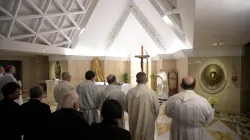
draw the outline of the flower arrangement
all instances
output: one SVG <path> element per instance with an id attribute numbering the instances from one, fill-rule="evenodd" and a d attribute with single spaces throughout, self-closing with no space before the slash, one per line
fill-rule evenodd
<path id="1" fill-rule="evenodd" d="M 123 82 L 125 83 L 129 83 L 129 75 L 126 71 L 123 75 Z"/>
<path id="2" fill-rule="evenodd" d="M 213 109 L 214 105 L 219 103 L 218 100 L 212 97 L 210 97 L 207 99 L 210 104 L 212 107 Z"/>

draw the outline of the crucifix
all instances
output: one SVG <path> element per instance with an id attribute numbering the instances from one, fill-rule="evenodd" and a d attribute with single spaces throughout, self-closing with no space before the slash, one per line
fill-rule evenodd
<path id="1" fill-rule="evenodd" d="M 145 47 L 141 46 L 141 55 L 137 55 L 134 57 L 141 59 L 141 71 L 144 72 L 143 64 L 143 60 L 146 59 L 147 59 L 147 66 L 148 64 L 148 58 L 150 57 L 147 53 L 147 51 L 145 56 L 144 54 L 144 48 Z"/>

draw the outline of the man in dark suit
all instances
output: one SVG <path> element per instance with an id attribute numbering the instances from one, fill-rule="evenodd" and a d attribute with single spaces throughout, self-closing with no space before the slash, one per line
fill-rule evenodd
<path id="1" fill-rule="evenodd" d="M 21 108 L 21 110 L 23 126 L 25 126 L 25 129 L 23 129 L 24 140 L 37 140 L 44 139 L 44 135 L 45 136 L 42 132 L 44 127 L 45 129 L 47 124 L 49 124 L 51 115 L 51 111 L 49 105 L 46 104 L 41 102 L 42 98 L 43 90 L 41 86 L 36 86 L 30 89 L 30 100 L 22 105 Z"/>
<path id="2" fill-rule="evenodd" d="M 84 140 L 89 140 L 90 134 L 90 127 L 87 122 L 83 119 L 82 114 L 82 113 L 77 111 L 79 107 L 79 100 L 78 102 L 79 97 L 76 91 L 71 91 L 64 94 L 61 100 L 61 109 L 57 111 L 52 114 L 53 120 L 52 119 L 53 125 L 53 129 L 54 131 L 52 133 L 53 139 L 64 140 L 75 140 L 79 139 Z"/>
<path id="3" fill-rule="evenodd" d="M 3 140 L 21 140 L 21 136 L 20 129 L 21 128 L 20 121 L 20 106 L 14 100 L 18 99 L 21 94 L 20 95 L 21 91 L 19 84 L 18 84 L 15 82 L 10 82 L 6 84 L 5 84 L 2 89 L 1 88 L 4 98 L 4 99 L 0 101 L 0 131 L 0 139 Z"/>

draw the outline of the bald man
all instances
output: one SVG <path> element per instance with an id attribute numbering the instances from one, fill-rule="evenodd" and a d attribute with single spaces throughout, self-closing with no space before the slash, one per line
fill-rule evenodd
<path id="1" fill-rule="evenodd" d="M 129 117 L 129 132 L 130 130 L 132 140 L 154 140 L 155 130 L 155 122 L 159 113 L 159 105 L 158 98 L 156 92 L 152 90 L 146 85 L 147 81 L 147 77 L 145 73 L 143 72 L 139 72 L 136 76 L 137 81 L 138 85 L 135 87 L 129 90 L 127 94 L 127 99 L 126 104 L 127 110 Z"/>
<path id="2" fill-rule="evenodd" d="M 212 121 L 214 117 L 214 110 L 211 106 L 206 99 L 196 94 L 194 91 L 196 80 L 192 77 L 188 76 L 188 77 L 183 78 L 181 84 L 181 88 L 184 90 L 179 93 L 170 97 L 166 103 L 166 108 L 165 112 L 168 117 L 172 118 L 172 121 L 170 131 L 170 140 L 205 140 L 208 138 L 206 137 L 205 124 L 206 124 Z"/>
<path id="3" fill-rule="evenodd" d="M 91 133 L 90 132 L 90 127 L 86 121 L 82 116 L 82 112 L 77 111 L 79 108 L 79 97 L 78 93 L 75 92 L 77 91 L 69 91 L 65 93 L 64 93 L 61 98 L 61 109 L 56 111 L 52 115 L 52 130 L 58 130 L 57 132 L 51 131 L 52 138 L 50 137 L 51 139 L 65 140 L 75 140 L 79 139 L 90 140 L 89 137 Z"/>
<path id="4" fill-rule="evenodd" d="M 124 115 L 125 108 L 126 104 L 126 97 L 125 93 L 121 91 L 121 86 L 118 86 L 117 83 L 116 76 L 111 74 L 108 76 L 107 77 L 107 81 L 109 85 L 108 85 L 102 93 L 103 93 L 106 99 L 112 99 L 116 100 L 121 104 L 123 111 L 122 115 L 122 119 L 118 121 L 118 126 L 122 128 L 125 128 Z"/>

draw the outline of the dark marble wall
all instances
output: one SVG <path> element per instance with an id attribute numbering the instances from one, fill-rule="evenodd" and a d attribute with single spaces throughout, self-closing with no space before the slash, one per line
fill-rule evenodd
<path id="1" fill-rule="evenodd" d="M 245 45 L 243 51 L 241 70 L 242 70 L 241 89 L 241 112 L 243 112 L 250 111 L 250 43 L 249 43 Z"/>

